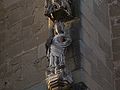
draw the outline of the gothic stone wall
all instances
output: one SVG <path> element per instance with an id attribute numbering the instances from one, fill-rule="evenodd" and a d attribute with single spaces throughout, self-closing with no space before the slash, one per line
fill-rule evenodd
<path id="1" fill-rule="evenodd" d="M 43 15 L 44 0 L 5 0 L 3 1 L 5 12 L 4 10 L 5 15 L 0 20 L 0 90 L 45 90 L 45 74 L 44 74 L 46 67 L 47 62 L 45 58 L 45 54 L 44 43 L 46 40 L 48 35 L 47 26 L 47 19 Z M 66 61 L 68 69 L 72 71 L 73 78 L 75 83 L 79 86 L 78 83 L 83 81 L 87 85 L 90 90 L 113 90 L 113 67 L 111 62 L 112 58 L 111 49 L 111 33 L 109 29 L 108 23 L 107 4 L 102 0 L 74 0 L 74 9 L 76 13 L 77 17 L 82 17 L 75 19 L 71 22 L 71 34 L 73 41 L 71 46 L 69 47 L 67 55 L 67 59 Z"/>
<path id="2" fill-rule="evenodd" d="M 115 82 L 116 90 L 120 90 L 120 1 L 119 0 L 117 1 L 119 2 L 113 1 L 109 3 L 109 7 L 110 9 L 109 10 L 111 23 L 112 37 L 112 41 L 113 55 L 113 59 L 115 74 Z"/>
<path id="3" fill-rule="evenodd" d="M 47 26 L 47 18 L 45 18 L 43 14 L 44 8 L 44 0 L 1 0 L 1 2 L 3 5 L 5 15 L 0 18 L 0 90 L 37 90 L 38 87 L 40 89 L 38 90 L 43 90 L 45 84 L 43 84 L 45 79 L 45 75 L 44 72 L 46 68 L 46 60 L 44 56 L 45 56 L 45 51 L 44 44 L 46 40 L 48 35 Z"/>
<path id="4" fill-rule="evenodd" d="M 112 51 L 111 32 L 109 26 L 109 25 L 108 6 L 106 1 L 104 0 L 78 0 L 79 5 L 80 9 L 79 13 L 80 17 L 80 20 L 77 24 L 76 20 L 72 27 L 71 33 L 73 40 L 73 41 L 74 61 L 76 69 L 73 69 L 72 74 L 73 74 L 73 78 L 75 83 L 83 82 L 88 86 L 89 90 L 114 90 L 113 72 L 113 68 L 112 59 L 113 61 L 112 52 Z M 77 6 L 76 8 L 78 8 Z"/>

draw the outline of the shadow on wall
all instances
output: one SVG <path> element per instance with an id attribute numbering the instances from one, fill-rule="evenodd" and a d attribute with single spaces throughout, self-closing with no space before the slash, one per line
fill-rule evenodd
<path id="1" fill-rule="evenodd" d="M 80 0 L 71 0 L 71 4 L 73 16 L 76 17 L 80 17 Z"/>

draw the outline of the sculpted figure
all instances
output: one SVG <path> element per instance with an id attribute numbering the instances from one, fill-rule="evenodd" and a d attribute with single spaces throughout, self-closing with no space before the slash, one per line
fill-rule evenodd
<path id="1" fill-rule="evenodd" d="M 71 41 L 72 40 L 68 37 L 66 37 L 66 36 L 63 29 L 64 29 L 64 26 L 62 25 L 65 25 L 60 22 L 56 22 L 54 26 L 54 32 L 55 32 L 53 37 L 52 38 L 51 40 L 50 38 L 50 43 L 49 48 L 47 52 L 47 56 L 49 60 L 49 67 L 51 72 L 57 73 L 57 70 L 63 69 L 65 66 L 65 51 L 66 47 L 70 45 Z"/>
<path id="2" fill-rule="evenodd" d="M 66 49 L 71 43 L 71 39 L 68 34 L 67 35 L 64 29 L 64 23 L 62 22 L 66 22 L 72 18 L 71 8 L 70 1 L 71 0 L 45 0 L 45 16 L 46 16 L 53 22 L 53 26 L 50 30 L 50 34 L 48 39 L 45 45 L 46 47 L 46 53 L 49 64 L 48 62 L 48 69 L 46 73 L 47 77 L 48 89 L 51 90 L 55 90 L 51 88 L 62 87 L 66 88 L 66 85 L 69 89 L 69 84 L 71 84 L 73 82 L 72 77 L 70 73 L 71 72 L 68 72 L 66 67 L 65 66 L 65 55 Z"/>
<path id="3" fill-rule="evenodd" d="M 65 62 L 65 48 L 69 45 L 71 40 L 68 38 L 64 36 L 66 35 L 62 34 L 59 34 L 57 35 L 53 38 L 52 43 L 50 49 L 50 60 L 49 67 L 56 69 L 55 70 L 55 74 L 57 72 L 57 68 L 58 69 L 64 68 Z"/>

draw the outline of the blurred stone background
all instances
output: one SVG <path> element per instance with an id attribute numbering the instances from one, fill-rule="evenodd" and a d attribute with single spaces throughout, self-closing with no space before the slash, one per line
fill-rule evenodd
<path id="1" fill-rule="evenodd" d="M 73 19 L 72 21 L 68 22 L 69 27 L 71 36 L 73 41 L 71 45 L 68 49 L 68 53 L 65 55 L 67 56 L 66 61 L 67 67 L 72 73 L 74 82 L 77 86 L 79 88 L 79 82 L 84 82 L 88 86 L 89 90 L 120 90 L 120 45 L 120 37 L 119 39 L 120 33 L 120 4 L 119 0 L 73 0 L 73 9 L 74 13 L 77 18 Z M 47 61 L 45 55 L 45 49 L 44 45 L 49 34 L 47 18 L 44 15 L 44 0 L 0 0 L 0 90 L 46 90 L 45 76 L 45 72 L 47 65 Z"/>

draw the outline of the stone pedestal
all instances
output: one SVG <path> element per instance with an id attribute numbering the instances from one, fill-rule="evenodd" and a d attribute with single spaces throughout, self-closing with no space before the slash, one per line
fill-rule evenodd
<path id="1" fill-rule="evenodd" d="M 70 90 L 70 87 L 71 85 L 69 80 L 65 79 L 66 78 L 61 76 L 63 75 L 59 74 L 52 74 L 50 75 L 46 75 L 48 76 L 47 81 L 48 86 L 48 90 Z"/>

